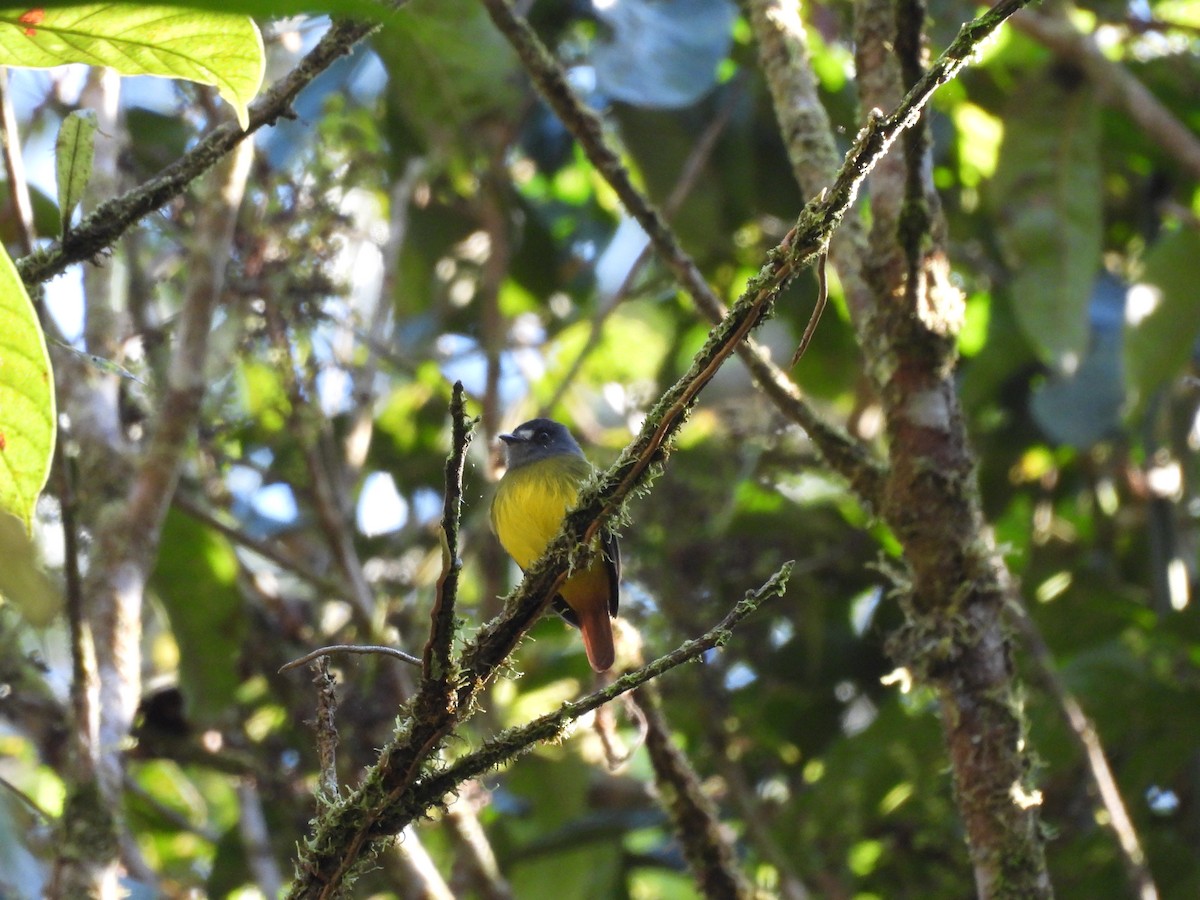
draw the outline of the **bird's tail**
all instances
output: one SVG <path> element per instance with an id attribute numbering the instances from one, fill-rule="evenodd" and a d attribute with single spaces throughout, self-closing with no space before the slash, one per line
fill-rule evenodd
<path id="1" fill-rule="evenodd" d="M 576 610 L 586 653 L 589 662 L 594 671 L 602 673 L 611 668 L 615 660 L 615 654 L 612 623 L 606 604 L 590 604 L 583 610 Z"/>

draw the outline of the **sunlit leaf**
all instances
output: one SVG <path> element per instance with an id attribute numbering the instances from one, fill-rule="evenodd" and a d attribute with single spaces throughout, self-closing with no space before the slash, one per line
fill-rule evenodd
<path id="1" fill-rule="evenodd" d="M 48 476 L 54 448 L 56 421 L 52 371 L 43 333 L 32 304 L 7 252 L 0 246 L 0 511 L 8 511 L 29 525 L 37 498 Z"/>
<path id="2" fill-rule="evenodd" d="M 254 22 L 248 16 L 150 4 L 118 3 L 36 7 L 13 7 L 0 11 L 0 57 L 7 66 L 45 68 L 71 63 L 110 67 L 125 75 L 148 75 L 183 79 L 213 86 L 234 108 L 243 129 L 248 123 L 247 107 L 261 85 L 265 70 L 265 56 L 261 36 Z"/>

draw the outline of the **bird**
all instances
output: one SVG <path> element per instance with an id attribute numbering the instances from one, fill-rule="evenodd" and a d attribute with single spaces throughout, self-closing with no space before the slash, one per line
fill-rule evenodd
<path id="1" fill-rule="evenodd" d="M 594 470 L 567 427 L 549 418 L 536 418 L 520 425 L 510 433 L 497 436 L 504 446 L 507 469 L 497 487 L 490 509 L 491 526 L 505 550 L 524 571 L 540 557 L 551 540 L 557 535 L 567 512 L 575 505 L 580 488 Z M 590 666 L 599 674 L 611 668 L 615 659 L 612 620 L 618 613 L 619 597 L 620 555 L 616 537 L 606 530 L 596 540 L 595 553 L 586 568 L 574 571 L 562 584 L 552 604 L 556 611 L 580 630 Z"/>

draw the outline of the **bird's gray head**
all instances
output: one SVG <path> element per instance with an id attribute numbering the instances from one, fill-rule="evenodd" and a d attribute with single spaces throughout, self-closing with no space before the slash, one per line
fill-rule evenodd
<path id="1" fill-rule="evenodd" d="M 538 418 L 526 422 L 517 427 L 512 433 L 497 435 L 505 446 L 507 467 L 511 469 L 547 458 L 563 454 L 584 455 L 579 445 L 564 425 L 546 418 Z"/>

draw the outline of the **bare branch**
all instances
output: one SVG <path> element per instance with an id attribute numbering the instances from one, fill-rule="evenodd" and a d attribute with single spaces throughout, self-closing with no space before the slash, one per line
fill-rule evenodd
<path id="1" fill-rule="evenodd" d="M 1094 724 L 1057 672 L 1052 654 L 1035 622 L 1023 607 L 1015 615 L 1015 620 L 1036 665 L 1035 676 L 1054 698 L 1087 765 L 1092 781 L 1107 812 L 1120 849 L 1127 879 L 1137 900 L 1157 900 L 1159 893 L 1148 864 L 1147 858 Z"/>

